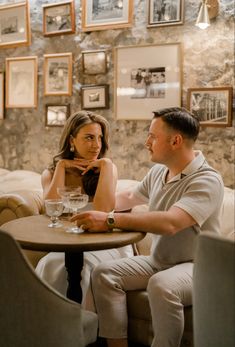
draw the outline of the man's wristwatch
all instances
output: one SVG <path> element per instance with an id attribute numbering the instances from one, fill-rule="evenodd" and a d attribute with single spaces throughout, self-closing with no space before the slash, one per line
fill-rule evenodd
<path id="1" fill-rule="evenodd" d="M 115 224 L 114 211 L 112 211 L 108 213 L 107 217 L 106 222 L 108 226 L 108 228 L 112 230 L 115 226 Z"/>

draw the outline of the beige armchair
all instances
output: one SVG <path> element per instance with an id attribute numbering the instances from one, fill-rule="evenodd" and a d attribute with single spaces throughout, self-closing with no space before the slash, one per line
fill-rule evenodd
<path id="1" fill-rule="evenodd" d="M 96 341 L 97 337 L 98 322 L 97 315 L 94 313 L 82 310 L 80 305 L 74 302 L 69 300 L 50 287 L 37 276 L 30 265 L 24 257 L 19 246 L 13 238 L 8 234 L 0 230 L 0 305 L 1 309 L 0 318 L 0 346 L 9 347 L 21 347 L 30 346 L 39 347 L 43 346 L 50 347 L 84 347 Z"/>

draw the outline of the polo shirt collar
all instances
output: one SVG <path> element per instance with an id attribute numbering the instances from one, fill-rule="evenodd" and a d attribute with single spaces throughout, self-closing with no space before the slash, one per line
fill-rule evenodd
<path id="1" fill-rule="evenodd" d="M 186 166 L 182 172 L 175 176 L 169 181 L 167 183 L 178 181 L 184 177 L 197 171 L 203 164 L 205 162 L 205 158 L 201 151 L 197 150 L 195 152 L 194 150 L 195 156 L 195 158 Z M 166 176 L 168 172 L 168 168 L 166 168 L 164 173 L 162 177 L 162 180 L 163 184 L 166 184 Z"/>

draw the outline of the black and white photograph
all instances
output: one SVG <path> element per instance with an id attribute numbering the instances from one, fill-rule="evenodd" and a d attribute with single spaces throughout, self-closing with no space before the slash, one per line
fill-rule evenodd
<path id="1" fill-rule="evenodd" d="M 72 53 L 64 53 L 60 54 L 50 54 L 44 55 L 44 91 L 45 95 L 71 95 L 72 91 Z"/>
<path id="2" fill-rule="evenodd" d="M 4 5 L 0 7 L 0 49 L 3 48 L 16 47 L 22 45 L 29 45 L 31 41 L 31 36 L 29 14 L 29 4 L 27 0 L 23 3 L 16 3 L 12 4 Z"/>
<path id="3" fill-rule="evenodd" d="M 106 85 L 90 85 L 82 86 L 81 89 L 81 103 L 82 109 L 105 109 L 109 108 L 109 85 L 104 84 Z"/>
<path id="4" fill-rule="evenodd" d="M 107 58 L 106 51 L 104 50 L 96 50 L 92 51 L 83 51 L 82 54 L 82 63 L 83 73 L 92 75 L 97 74 L 105 74 L 107 71 Z"/>
<path id="5" fill-rule="evenodd" d="M 70 109 L 69 104 L 67 105 L 55 105 L 47 104 L 46 107 L 46 113 L 45 122 L 45 126 L 52 127 L 63 127 L 66 122 L 66 121 L 70 114 Z"/>
<path id="6" fill-rule="evenodd" d="M 6 108 L 32 108 L 37 107 L 37 74 L 38 58 L 36 56 L 32 56 L 28 57 L 6 58 Z"/>
<path id="7" fill-rule="evenodd" d="M 148 27 L 155 26 L 161 26 L 174 25 L 183 24 L 183 22 L 184 0 L 149 0 L 148 5 Z"/>
<path id="8" fill-rule="evenodd" d="M 133 69 L 131 72 L 131 86 L 133 89 L 133 93 L 131 98 L 165 98 L 165 91 L 166 87 L 165 80 L 166 82 L 165 75 L 165 67 L 156 67 L 154 68 L 143 68 Z"/>
<path id="9" fill-rule="evenodd" d="M 132 26 L 133 4 L 133 0 L 82 0 L 82 30 L 84 31 L 101 30 L 128 27 Z"/>
<path id="10" fill-rule="evenodd" d="M 211 126 L 231 126 L 232 96 L 232 87 L 216 87 L 214 88 L 192 88 L 188 89 L 188 106 L 190 110 L 199 120 L 202 125 Z"/>
<path id="11" fill-rule="evenodd" d="M 57 3 L 50 5 L 43 5 L 43 30 L 44 36 L 60 35 L 65 34 L 70 34 L 75 32 L 75 21 L 74 4 L 74 0 L 65 2 Z"/>

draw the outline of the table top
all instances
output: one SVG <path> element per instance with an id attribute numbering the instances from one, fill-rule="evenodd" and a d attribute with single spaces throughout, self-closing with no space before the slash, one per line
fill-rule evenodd
<path id="1" fill-rule="evenodd" d="M 36 215 L 32 216 L 15 219 L 2 225 L 1 229 L 12 235 L 20 244 L 22 248 L 39 251 L 55 251 L 59 252 L 70 251 L 86 251 L 116 248 L 137 242 L 144 238 L 145 233 L 134 231 L 119 231 L 96 233 L 90 232 L 86 232 L 79 234 L 73 234 L 65 232 L 66 228 L 72 223 L 62 220 L 63 227 L 53 228 L 48 227 L 49 219 L 46 215 Z"/>

